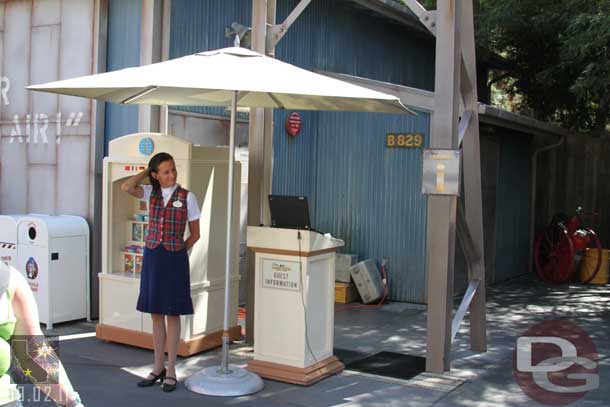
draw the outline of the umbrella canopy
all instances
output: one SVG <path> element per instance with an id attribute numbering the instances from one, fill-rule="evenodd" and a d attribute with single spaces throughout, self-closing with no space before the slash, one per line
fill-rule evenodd
<path id="1" fill-rule="evenodd" d="M 351 84 L 308 71 L 244 48 L 234 47 L 199 53 L 153 64 L 31 86 L 27 89 L 96 99 L 125 104 L 179 105 L 196 106 L 230 106 L 233 92 L 238 91 L 237 106 L 313 110 L 330 110 L 399 113 L 412 113 L 396 97 Z"/>

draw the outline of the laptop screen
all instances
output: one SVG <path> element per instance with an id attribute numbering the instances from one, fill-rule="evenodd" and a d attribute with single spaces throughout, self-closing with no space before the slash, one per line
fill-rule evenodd
<path id="1" fill-rule="evenodd" d="M 307 199 L 305 196 L 298 196 L 269 195 L 269 203 L 271 219 L 271 226 L 279 228 L 304 229 L 311 229 Z"/>

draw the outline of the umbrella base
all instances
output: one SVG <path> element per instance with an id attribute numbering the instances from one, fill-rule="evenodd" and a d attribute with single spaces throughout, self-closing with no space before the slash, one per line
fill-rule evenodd
<path id="1" fill-rule="evenodd" d="M 232 397 L 246 395 L 255 393 L 263 389 L 264 385 L 263 380 L 257 375 L 242 368 L 233 365 L 229 365 L 229 373 L 223 373 L 220 366 L 215 366 L 206 368 L 190 376 L 185 382 L 185 386 L 192 392 L 213 396 L 228 396 Z"/>

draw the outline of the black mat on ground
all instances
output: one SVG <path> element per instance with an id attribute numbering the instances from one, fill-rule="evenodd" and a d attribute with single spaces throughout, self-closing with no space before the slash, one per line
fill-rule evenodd
<path id="1" fill-rule="evenodd" d="M 425 365 L 426 359 L 422 357 L 389 352 L 380 352 L 362 359 L 353 361 L 346 364 L 346 369 L 357 371 L 370 374 L 389 377 L 406 380 L 410 379 L 425 371 Z"/>
<path id="2" fill-rule="evenodd" d="M 346 349 L 334 348 L 333 351 L 333 355 L 337 357 L 344 365 L 363 359 L 371 355 L 369 353 L 365 353 Z"/>

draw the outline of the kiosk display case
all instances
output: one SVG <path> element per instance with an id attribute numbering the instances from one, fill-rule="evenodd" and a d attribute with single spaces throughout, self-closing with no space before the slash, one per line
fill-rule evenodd
<path id="1" fill-rule="evenodd" d="M 228 179 L 228 147 L 200 147 L 177 137 L 156 133 L 139 133 L 125 136 L 109 141 L 109 157 L 104 159 L 103 174 L 102 271 L 99 275 L 100 285 L 100 321 L 96 328 L 96 336 L 102 339 L 153 349 L 152 334 L 152 322 L 150 316 L 136 310 L 148 217 L 147 204 L 120 190 L 122 182 L 146 168 L 151 157 L 158 152 L 168 152 L 173 156 L 178 174 L 178 183 L 195 194 L 201 210 L 200 227 L 200 239 L 189 252 L 191 295 L 195 314 L 181 317 L 182 328 L 178 351 L 179 355 L 186 356 L 219 346 L 221 341 L 223 323 L 224 277 L 226 250 L 227 189 Z M 234 275 L 231 279 L 230 337 L 237 340 L 241 334 L 237 321 L 239 226 L 239 177 L 233 184 L 235 201 L 233 232 L 234 239 L 232 256 Z M 234 171 L 240 172 L 240 163 L 236 161 Z"/>

